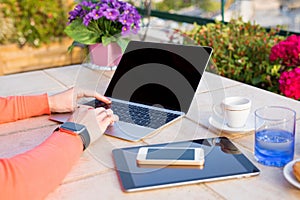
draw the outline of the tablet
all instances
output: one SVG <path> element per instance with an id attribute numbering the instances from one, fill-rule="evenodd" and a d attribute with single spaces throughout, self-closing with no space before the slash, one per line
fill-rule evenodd
<path id="1" fill-rule="evenodd" d="M 113 155 L 116 171 L 119 178 L 122 190 L 126 192 L 132 192 L 159 188 L 204 182 L 221 180 L 233 178 L 249 177 L 260 174 L 259 170 L 227 137 L 215 137 L 217 138 L 199 139 L 195 140 L 161 144 L 114 149 L 113 151 Z M 193 166 L 143 165 L 139 165 L 137 161 L 137 156 L 138 152 L 141 147 L 169 147 L 192 148 L 201 148 L 204 150 L 205 162 L 203 166 Z"/>

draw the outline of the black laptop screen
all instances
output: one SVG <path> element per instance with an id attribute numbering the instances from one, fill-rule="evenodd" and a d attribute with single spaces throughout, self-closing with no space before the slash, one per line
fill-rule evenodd
<path id="1" fill-rule="evenodd" d="M 106 96 L 114 98 L 148 105 L 155 106 L 187 113 L 192 100 L 206 66 L 209 60 L 212 49 L 208 47 L 178 45 L 162 43 L 155 43 L 131 41 L 128 45 L 126 50 L 105 93 Z"/>

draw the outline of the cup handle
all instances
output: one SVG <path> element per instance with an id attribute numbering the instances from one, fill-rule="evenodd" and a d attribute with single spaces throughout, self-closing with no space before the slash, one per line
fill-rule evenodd
<path id="1" fill-rule="evenodd" d="M 220 104 L 218 105 L 213 105 L 213 109 L 212 107 L 214 115 L 219 119 L 219 120 L 224 121 L 224 113 L 222 108 Z"/>

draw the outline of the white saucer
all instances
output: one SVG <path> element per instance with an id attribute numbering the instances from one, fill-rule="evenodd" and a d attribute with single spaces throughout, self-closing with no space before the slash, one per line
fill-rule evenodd
<path id="1" fill-rule="evenodd" d="M 212 117 L 209 118 L 209 124 L 213 126 L 213 127 L 218 129 L 221 130 L 228 132 L 234 133 L 238 133 L 249 132 L 254 130 L 254 117 L 251 115 L 250 115 L 247 122 L 246 123 L 244 127 L 236 128 L 229 127 L 225 122 L 219 119 L 216 119 Z"/>
<path id="2" fill-rule="evenodd" d="M 300 183 L 295 177 L 293 173 L 293 164 L 298 161 L 300 161 L 300 159 L 296 159 L 296 160 L 291 161 L 285 165 L 285 166 L 283 170 L 283 174 L 287 181 L 299 189 L 300 189 Z"/>

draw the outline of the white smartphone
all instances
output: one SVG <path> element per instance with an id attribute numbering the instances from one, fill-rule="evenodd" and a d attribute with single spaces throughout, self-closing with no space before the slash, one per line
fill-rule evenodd
<path id="1" fill-rule="evenodd" d="M 191 148 L 169 147 L 141 147 L 138 152 L 137 157 L 136 159 L 138 164 L 145 165 L 149 164 L 150 165 L 203 165 L 204 163 L 204 150 L 201 148 Z"/>

